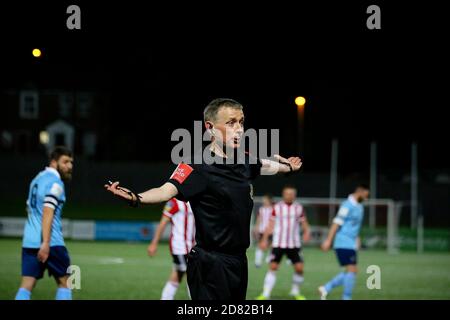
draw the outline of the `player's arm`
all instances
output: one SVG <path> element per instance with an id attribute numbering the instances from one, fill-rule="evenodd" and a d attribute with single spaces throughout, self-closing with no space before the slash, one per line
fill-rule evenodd
<path id="1" fill-rule="evenodd" d="M 261 169 L 261 175 L 273 175 L 279 173 L 287 173 L 297 171 L 302 167 L 302 160 L 298 157 L 291 157 L 287 159 L 282 157 L 278 155 L 273 156 L 278 160 L 276 161 L 265 159 L 260 160 L 262 164 Z"/>
<path id="2" fill-rule="evenodd" d="M 323 251 L 325 251 L 329 250 L 333 242 L 333 240 L 338 229 L 339 229 L 340 225 L 336 223 L 333 223 L 331 226 L 326 239 L 322 244 L 321 247 Z"/>
<path id="3" fill-rule="evenodd" d="M 158 244 L 161 237 L 166 227 L 168 222 L 170 222 L 170 218 L 166 217 L 168 216 L 163 215 L 158 226 L 156 230 L 153 238 L 150 244 L 147 249 L 149 257 L 150 256 L 154 256 L 156 253 Z"/>
<path id="4" fill-rule="evenodd" d="M 48 258 L 50 250 L 50 245 L 52 226 L 54 214 L 54 208 L 49 207 L 44 205 L 43 209 L 42 222 L 42 241 L 41 246 L 38 252 L 38 259 L 42 262 L 44 263 Z"/>
<path id="5" fill-rule="evenodd" d="M 323 242 L 321 246 L 322 250 L 326 251 L 329 250 L 333 242 L 333 240 L 338 230 L 344 223 L 345 219 L 347 219 L 348 213 L 349 213 L 349 209 L 345 206 L 341 206 L 335 218 L 334 218 L 327 237 L 325 241 Z"/>
<path id="6" fill-rule="evenodd" d="M 311 237 L 310 232 L 310 226 L 308 221 L 306 217 L 307 216 L 303 217 L 300 223 L 301 223 L 301 225 L 303 236 L 303 240 L 304 242 L 308 242 L 309 241 Z"/>
<path id="7" fill-rule="evenodd" d="M 275 224 L 275 220 L 274 219 L 270 219 L 269 223 L 265 230 L 261 241 L 259 245 L 262 250 L 266 250 L 268 248 L 269 242 L 269 237 L 273 232 Z"/>
<path id="8" fill-rule="evenodd" d="M 153 204 L 158 203 L 165 202 L 173 198 L 178 194 L 178 190 L 172 183 L 168 182 L 157 188 L 153 188 L 141 193 L 136 194 L 128 189 L 120 186 L 118 181 L 113 183 L 107 184 L 104 186 L 106 190 L 112 193 L 116 196 L 129 202 L 133 206 L 137 206 L 139 203 L 144 204 Z"/>

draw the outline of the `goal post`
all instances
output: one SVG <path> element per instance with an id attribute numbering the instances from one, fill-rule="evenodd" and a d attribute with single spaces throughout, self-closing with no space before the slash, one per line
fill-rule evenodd
<path id="1" fill-rule="evenodd" d="M 324 239 L 328 231 L 330 219 L 336 214 L 339 207 L 347 198 L 297 198 L 297 202 L 301 204 L 305 209 L 307 217 L 310 222 L 312 234 L 312 238 L 311 245 L 319 245 Z M 368 218 L 369 208 L 374 208 L 377 216 L 377 223 L 385 229 L 385 238 L 382 242 L 386 244 L 386 249 L 389 254 L 396 254 L 399 250 L 398 228 L 399 222 L 398 216 L 396 213 L 396 204 L 394 200 L 390 199 L 369 199 L 363 202 L 364 208 L 364 222 L 368 223 Z M 252 227 L 254 224 L 256 215 L 258 210 L 262 205 L 262 197 L 257 195 L 254 199 L 254 213 L 252 216 Z M 272 197 L 275 203 L 281 200 L 281 197 Z M 332 216 L 329 215 L 334 212 Z"/>

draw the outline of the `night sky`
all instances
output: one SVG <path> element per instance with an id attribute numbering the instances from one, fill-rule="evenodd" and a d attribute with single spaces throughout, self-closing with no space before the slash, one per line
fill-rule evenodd
<path id="1" fill-rule="evenodd" d="M 173 129 L 181 127 L 192 128 L 192 120 L 201 120 L 203 107 L 215 97 L 232 97 L 244 105 L 248 128 L 279 128 L 281 132 L 281 151 L 285 154 L 294 154 L 297 119 L 294 98 L 302 94 L 307 100 L 305 115 L 305 170 L 320 171 L 329 169 L 331 138 L 338 138 L 340 142 L 340 167 L 345 171 L 367 170 L 369 162 L 369 143 L 374 140 L 378 142 L 381 171 L 409 171 L 411 141 L 419 142 L 419 159 L 421 167 L 428 170 L 449 168 L 448 118 L 444 111 L 449 105 L 444 95 L 448 89 L 448 54 L 442 20 L 438 15 L 443 9 L 403 4 L 397 6 L 380 4 L 382 12 L 382 30 L 366 29 L 367 4 L 317 3 L 313 6 L 299 5 L 256 4 L 245 7 L 236 3 L 211 6 L 206 2 L 180 6 L 172 3 L 170 7 L 144 6 L 143 1 L 132 4 L 94 6 L 86 2 L 79 2 L 82 14 L 82 31 L 68 31 L 65 26 L 67 4 L 24 6 L 19 3 L 2 9 L 1 30 L 3 42 L 1 53 L 1 88 L 20 87 L 26 79 L 34 79 L 42 86 L 60 85 L 70 88 L 84 88 L 112 93 L 110 112 L 105 125 L 117 127 L 117 134 L 126 133 L 133 143 L 140 144 L 143 149 L 131 156 L 138 161 L 169 161 L 171 145 L 168 140 Z M 44 58 L 38 62 L 29 54 L 34 47 L 43 48 Z M 68 76 L 61 78 L 61 70 Z"/>

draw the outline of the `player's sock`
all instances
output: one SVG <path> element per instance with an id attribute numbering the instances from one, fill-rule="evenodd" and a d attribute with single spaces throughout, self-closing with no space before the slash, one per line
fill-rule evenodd
<path id="1" fill-rule="evenodd" d="M 344 284 L 344 282 L 345 272 L 342 272 L 337 275 L 324 286 L 324 287 L 328 294 L 329 293 L 330 293 L 332 289 L 336 287 Z"/>
<path id="2" fill-rule="evenodd" d="M 260 267 L 262 264 L 264 253 L 261 249 L 257 248 L 255 254 L 255 265 L 258 267 Z"/>
<path id="3" fill-rule="evenodd" d="M 174 297 L 178 288 L 179 284 L 175 282 L 169 281 L 168 281 L 164 287 L 162 293 L 161 300 L 174 300 Z"/>
<path id="4" fill-rule="evenodd" d="M 356 278 L 356 274 L 353 272 L 347 272 L 346 274 L 345 272 L 344 283 L 344 288 L 342 300 L 351 300 L 352 298 L 352 292 L 355 284 Z"/>
<path id="5" fill-rule="evenodd" d="M 30 300 L 31 298 L 31 291 L 28 290 L 24 288 L 19 288 L 19 289 L 15 297 L 15 300 Z"/>
<path id="6" fill-rule="evenodd" d="M 72 300 L 72 290 L 68 288 L 58 288 L 56 292 L 55 300 Z"/>
<path id="7" fill-rule="evenodd" d="M 295 296 L 301 295 L 300 294 L 300 285 L 304 282 L 304 278 L 302 275 L 295 273 L 294 272 L 292 279 L 292 285 L 290 295 Z"/>
<path id="8" fill-rule="evenodd" d="M 266 275 L 264 281 L 263 297 L 269 298 L 272 290 L 275 284 L 276 280 L 276 272 L 272 271 L 269 270 Z"/>

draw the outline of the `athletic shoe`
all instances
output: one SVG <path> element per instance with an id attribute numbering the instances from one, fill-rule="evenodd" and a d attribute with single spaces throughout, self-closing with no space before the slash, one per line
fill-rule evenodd
<path id="1" fill-rule="evenodd" d="M 325 288 L 324 286 L 320 286 L 318 289 L 318 290 L 320 294 L 320 299 L 323 300 L 327 300 L 327 297 L 328 293 Z"/>

